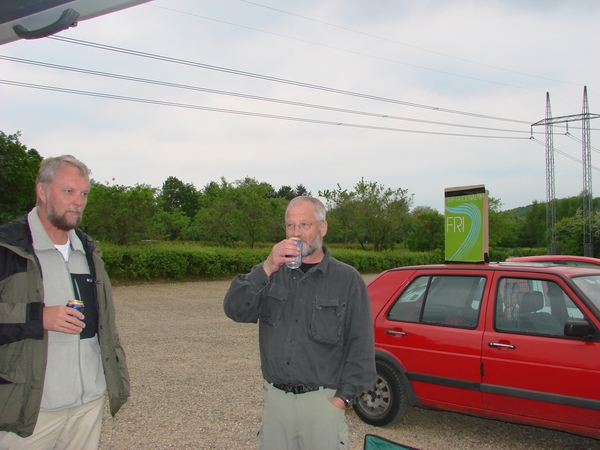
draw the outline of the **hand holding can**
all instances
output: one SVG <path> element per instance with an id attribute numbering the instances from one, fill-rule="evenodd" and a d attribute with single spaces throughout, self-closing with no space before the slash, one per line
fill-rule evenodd
<path id="1" fill-rule="evenodd" d="M 78 311 L 83 314 L 84 312 L 84 302 L 81 300 L 68 300 L 67 304 L 66 306 L 74 309 Z"/>
<path id="2" fill-rule="evenodd" d="M 286 262 L 286 266 L 291 269 L 296 269 L 300 267 L 301 265 L 301 257 L 302 243 L 299 238 L 292 237 L 291 240 L 295 241 L 296 244 L 299 250 L 299 254 L 296 256 L 294 261 Z M 285 256 L 290 256 L 291 258 L 291 255 L 287 255 Z"/>

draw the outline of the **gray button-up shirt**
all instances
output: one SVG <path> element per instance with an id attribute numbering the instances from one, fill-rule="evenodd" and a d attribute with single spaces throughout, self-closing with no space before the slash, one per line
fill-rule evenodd
<path id="1" fill-rule="evenodd" d="M 364 390 L 372 387 L 376 379 L 373 326 L 368 292 L 364 281 L 356 269 L 333 258 L 324 246 L 325 255 L 322 261 L 306 273 L 283 266 L 268 278 L 261 264 L 255 266 L 249 274 L 240 274 L 233 280 L 224 300 L 224 309 L 227 316 L 237 322 L 259 323 L 259 337 L 262 375 L 270 383 L 299 384 L 336 389 L 336 396 L 356 397 Z"/>

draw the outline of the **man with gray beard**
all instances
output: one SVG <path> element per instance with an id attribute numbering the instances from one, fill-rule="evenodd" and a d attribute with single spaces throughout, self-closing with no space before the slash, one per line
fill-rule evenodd
<path id="1" fill-rule="evenodd" d="M 105 394 L 108 390 L 110 411 L 113 416 L 129 397 L 129 381 L 124 352 L 120 344 L 115 322 L 115 313 L 110 282 L 100 254 L 91 238 L 78 229 L 90 189 L 89 170 L 85 164 L 69 155 L 45 159 L 41 164 L 36 183 L 37 205 L 29 214 L 0 226 L 0 449 L 38 449 L 90 450 L 97 449 L 100 436 Z M 66 306 L 70 300 L 78 300 L 84 309 L 80 310 Z"/>
<path id="2" fill-rule="evenodd" d="M 224 309 L 227 316 L 237 322 L 259 323 L 259 339 L 262 373 L 265 380 L 263 389 L 264 401 L 263 419 L 258 436 L 258 450 L 332 450 L 349 448 L 345 411 L 362 391 L 372 387 L 376 378 L 373 328 L 369 298 L 365 283 L 356 269 L 333 258 L 322 243 L 327 231 L 325 206 L 316 198 L 300 196 L 293 199 L 287 207 L 285 218 L 286 239 L 274 245 L 266 260 L 252 269 L 250 273 L 238 275 L 232 282 L 224 300 Z M 302 262 L 299 268 L 290 268 L 285 264 L 294 261 L 301 251 Z M 294 239 L 301 240 L 300 251 Z"/>

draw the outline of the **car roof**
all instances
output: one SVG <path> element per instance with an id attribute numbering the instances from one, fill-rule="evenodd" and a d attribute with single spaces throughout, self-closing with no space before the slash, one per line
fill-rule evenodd
<path id="1" fill-rule="evenodd" d="M 472 264 L 464 263 L 451 263 L 432 265 L 404 266 L 388 270 L 389 272 L 403 270 L 417 270 L 421 271 L 434 270 L 494 271 L 513 272 L 516 270 L 531 273 L 553 273 L 569 277 L 587 274 L 599 275 L 598 270 L 590 267 L 574 266 L 570 266 L 550 263 L 518 262 L 507 261 L 505 262 L 479 263 Z"/>
<path id="2" fill-rule="evenodd" d="M 570 255 L 534 255 L 536 256 L 513 257 L 507 259 L 506 261 L 513 262 L 524 261 L 522 262 L 530 261 L 528 262 L 559 261 L 564 261 L 579 262 L 591 264 L 600 266 L 600 259 L 591 257 L 580 256 Z"/>

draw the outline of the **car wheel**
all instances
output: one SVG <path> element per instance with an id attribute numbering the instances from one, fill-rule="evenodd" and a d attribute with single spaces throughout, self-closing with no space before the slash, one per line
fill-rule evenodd
<path id="1" fill-rule="evenodd" d="M 379 359 L 376 363 L 377 377 L 376 382 L 372 388 L 364 392 L 358 397 L 354 407 L 355 412 L 361 420 L 368 424 L 376 426 L 384 426 L 399 420 L 404 416 L 408 408 L 408 400 L 405 386 L 400 374 L 391 365 Z"/>

